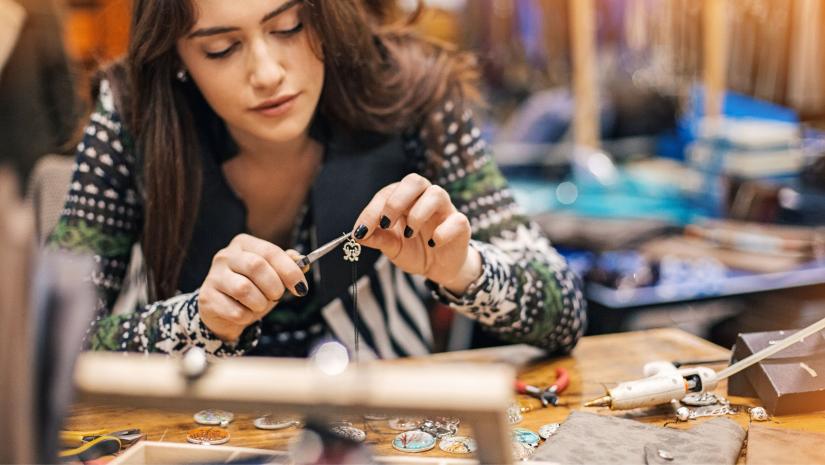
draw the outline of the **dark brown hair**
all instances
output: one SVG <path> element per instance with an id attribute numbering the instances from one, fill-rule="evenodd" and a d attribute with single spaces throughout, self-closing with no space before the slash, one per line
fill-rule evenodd
<path id="1" fill-rule="evenodd" d="M 303 17 L 316 53 L 324 59 L 325 79 L 319 109 L 332 123 L 355 129 L 391 134 L 414 127 L 448 95 L 474 99 L 475 66 L 472 58 L 445 45 L 419 37 L 411 30 L 412 23 L 421 11 L 421 4 L 409 19 L 398 21 L 398 10 L 393 0 L 304 0 Z M 141 175 L 145 193 L 143 240 L 151 296 L 165 299 L 174 293 L 196 219 L 201 185 L 198 139 L 184 87 L 173 79 L 181 65 L 175 42 L 193 28 L 197 13 L 191 0 L 134 0 L 130 43 L 126 64 L 127 76 L 123 112 L 143 162 Z"/>

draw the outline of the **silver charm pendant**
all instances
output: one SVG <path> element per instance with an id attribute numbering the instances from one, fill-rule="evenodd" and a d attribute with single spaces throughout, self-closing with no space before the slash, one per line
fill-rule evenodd
<path id="1" fill-rule="evenodd" d="M 749 414 L 752 421 L 768 421 L 770 418 L 766 410 L 762 407 L 755 407 L 748 409 Z"/>
<path id="2" fill-rule="evenodd" d="M 344 260 L 352 262 L 357 262 L 359 259 L 361 251 L 361 245 L 355 241 L 351 235 L 343 246 L 344 254 Z"/>

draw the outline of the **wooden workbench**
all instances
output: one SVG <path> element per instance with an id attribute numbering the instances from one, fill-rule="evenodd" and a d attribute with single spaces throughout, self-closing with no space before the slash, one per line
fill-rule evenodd
<path id="1" fill-rule="evenodd" d="M 571 411 L 581 409 L 582 402 L 604 395 L 603 386 L 640 377 L 643 364 L 655 360 L 717 359 L 729 356 L 727 350 L 677 329 L 661 329 L 643 332 L 623 333 L 583 338 L 571 356 L 534 363 L 520 369 L 520 378 L 531 384 L 542 386 L 552 384 L 555 368 L 561 366 L 568 369 L 571 377 L 570 387 L 561 396 L 561 406 L 543 409 L 537 408 L 524 414 L 524 419 L 518 426 L 536 430 L 544 424 L 564 421 Z M 186 432 L 197 426 L 192 419 L 193 411 L 176 412 L 173 405 L 164 411 L 92 405 L 76 405 L 67 420 L 67 428 L 86 430 L 105 428 L 120 429 L 128 427 L 143 429 L 150 441 L 186 442 Z M 289 439 L 299 431 L 295 428 L 273 431 L 258 430 L 253 426 L 254 414 L 236 414 L 236 419 L 227 427 L 231 434 L 229 445 L 278 450 L 286 450 Z M 376 455 L 399 455 L 389 444 L 398 431 L 390 430 L 386 421 L 366 421 L 362 419 L 352 419 L 354 425 L 367 431 L 367 443 L 372 445 Z M 792 429 L 825 432 L 825 414 L 814 414 L 776 417 L 763 425 Z M 598 414 L 617 415 L 659 425 L 673 422 L 673 415 L 668 409 L 624 412 L 610 412 L 607 408 L 587 409 Z M 487 350 L 459 352 L 437 355 L 430 358 L 447 363 L 454 361 L 480 361 L 497 359 L 496 351 Z M 748 421 L 747 409 L 740 409 L 740 414 L 730 417 L 747 429 Z M 758 405 L 758 400 L 730 397 L 732 404 L 747 406 Z M 452 456 L 436 448 L 418 456 Z M 525 406 L 538 407 L 538 402 L 524 396 L 518 400 Z M 683 428 L 693 426 L 700 420 L 668 426 Z M 463 425 L 459 434 L 472 434 Z M 725 386 L 721 385 L 717 392 L 725 395 Z M 408 359 L 400 363 L 416 363 Z"/>

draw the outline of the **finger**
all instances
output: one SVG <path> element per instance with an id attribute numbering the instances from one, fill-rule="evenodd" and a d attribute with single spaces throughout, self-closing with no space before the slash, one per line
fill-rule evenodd
<path id="1" fill-rule="evenodd" d="M 455 212 L 450 215 L 438 226 L 434 229 L 432 237 L 428 242 L 429 247 L 437 247 L 449 244 L 458 241 L 469 241 L 472 234 L 472 230 L 469 221 L 465 215 L 459 212 Z"/>
<path id="2" fill-rule="evenodd" d="M 235 299 L 216 288 L 202 291 L 208 293 L 207 298 L 210 303 L 211 308 L 216 309 L 212 318 L 217 318 L 229 325 L 240 327 L 245 327 L 261 318 L 263 315 L 259 316 L 247 308 Z"/>
<path id="3" fill-rule="evenodd" d="M 298 263 L 303 257 L 304 259 L 304 255 L 293 249 L 289 249 L 285 251 L 287 254 L 294 262 Z M 310 265 L 306 265 L 305 267 L 301 268 L 302 273 L 306 274 L 307 273 L 308 273 L 310 269 Z"/>
<path id="4" fill-rule="evenodd" d="M 406 226 L 404 230 L 404 237 L 411 238 L 424 227 L 424 225 L 432 219 L 442 220 L 449 216 L 455 209 L 449 195 L 441 186 L 435 185 L 431 185 L 418 199 L 412 207 L 406 217 Z"/>
<path id="5" fill-rule="evenodd" d="M 376 193 L 366 207 L 364 208 L 356 221 L 353 233 L 354 238 L 360 242 L 370 237 L 379 227 L 380 219 L 382 215 L 383 208 L 389 195 L 395 190 L 399 183 L 394 183 L 384 187 Z"/>
<path id="6" fill-rule="evenodd" d="M 284 286 L 293 294 L 298 297 L 304 297 L 308 292 L 308 286 L 306 282 L 304 274 L 291 257 L 279 247 L 269 242 L 247 235 L 240 235 L 238 244 L 243 250 L 257 254 L 264 258 L 278 274 Z"/>
<path id="7" fill-rule="evenodd" d="M 401 227 L 401 224 L 397 224 L 393 230 L 386 230 L 378 229 L 366 239 L 360 242 L 364 246 L 379 250 L 391 260 L 398 256 L 401 251 L 403 244 L 402 245 L 401 235 L 397 229 Z"/>
<path id="8" fill-rule="evenodd" d="M 408 213 L 410 209 L 424 192 L 432 185 L 426 178 L 414 173 L 405 177 L 387 199 L 382 211 L 379 221 L 379 226 L 383 229 L 387 229 L 395 225 L 397 220 Z"/>
<path id="9" fill-rule="evenodd" d="M 275 303 L 268 299 L 249 278 L 227 269 L 219 275 L 215 282 L 214 287 L 221 292 L 227 295 L 237 301 L 249 311 L 253 313 L 262 313 L 268 311 Z"/>
<path id="10" fill-rule="evenodd" d="M 231 270 L 248 278 L 264 295 L 269 301 L 273 302 L 282 298 L 285 288 L 281 280 L 279 275 L 266 259 L 257 254 L 240 250 L 232 254 L 229 258 L 227 264 Z"/>
<path id="11" fill-rule="evenodd" d="M 305 275 L 292 258 L 286 252 L 282 252 L 272 255 L 271 260 L 275 268 L 283 283 L 285 283 L 293 294 L 298 297 L 303 297 L 307 295 L 309 290 Z"/>

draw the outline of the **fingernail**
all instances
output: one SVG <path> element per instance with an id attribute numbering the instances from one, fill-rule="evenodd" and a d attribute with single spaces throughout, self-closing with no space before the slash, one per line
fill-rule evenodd
<path id="1" fill-rule="evenodd" d="M 366 235 L 368 233 L 368 229 L 365 225 L 361 224 L 356 229 L 354 233 L 354 237 L 359 240 L 363 239 Z"/>
<path id="2" fill-rule="evenodd" d="M 295 286 L 295 290 L 298 295 L 298 296 L 303 297 L 307 295 L 308 291 L 307 285 L 302 281 L 298 282 Z"/>
<path id="3" fill-rule="evenodd" d="M 381 217 L 380 222 L 380 227 L 383 229 L 388 229 L 392 221 L 385 215 Z"/>
<path id="4" fill-rule="evenodd" d="M 406 226 L 404 232 L 404 236 L 405 238 L 409 238 L 413 236 L 414 232 L 409 226 Z"/>
<path id="5" fill-rule="evenodd" d="M 428 246 L 432 248 L 434 248 L 436 245 L 435 241 L 432 239 L 431 238 L 428 242 Z"/>

